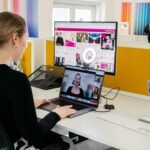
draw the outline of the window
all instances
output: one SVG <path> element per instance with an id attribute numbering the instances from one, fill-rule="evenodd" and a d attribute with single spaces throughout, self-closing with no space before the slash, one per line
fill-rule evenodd
<path id="1" fill-rule="evenodd" d="M 58 3 L 54 3 L 53 11 L 53 15 L 52 19 L 53 23 L 52 27 L 52 31 L 54 31 L 54 22 L 57 21 L 95 21 L 96 19 L 95 15 L 96 5 L 90 5 L 92 4 L 87 5 L 83 4 L 85 5 L 81 4 L 81 5 L 77 3 L 78 4 Z M 53 34 L 54 36 L 54 33 Z"/>
<path id="2" fill-rule="evenodd" d="M 53 21 L 52 26 L 52 35 L 54 35 L 54 22 L 57 21 L 70 21 L 70 8 L 64 8 L 66 7 L 62 8 L 64 7 L 60 8 L 62 7 L 59 8 L 58 6 L 57 8 L 53 8 L 53 12 L 52 23 Z"/>
<path id="3" fill-rule="evenodd" d="M 92 11 L 89 9 L 75 9 L 75 21 L 92 21 Z"/>
<path id="4" fill-rule="evenodd" d="M 81 6 L 76 4 L 56 4 L 58 3 L 54 4 L 53 11 L 53 20 L 56 21 L 56 20 L 59 21 L 94 21 L 95 19 L 94 11 L 95 6 L 94 5 L 92 6 L 85 5 Z"/>

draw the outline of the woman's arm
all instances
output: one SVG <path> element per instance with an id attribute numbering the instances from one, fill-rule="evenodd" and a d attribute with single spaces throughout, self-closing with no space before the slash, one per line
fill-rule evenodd
<path id="1" fill-rule="evenodd" d="M 48 103 L 48 100 L 46 99 L 34 99 L 34 104 L 35 108 L 41 107 L 40 106 Z"/>
<path id="2" fill-rule="evenodd" d="M 54 112 L 49 114 L 38 122 L 35 110 L 33 99 L 31 88 L 28 80 L 26 76 L 25 75 L 20 73 L 17 77 L 17 83 L 15 83 L 14 91 L 13 100 L 11 104 L 12 114 L 13 112 L 14 119 L 16 123 L 17 128 L 22 137 L 26 139 L 32 144 L 37 147 L 42 147 L 44 138 L 48 132 L 60 119 L 60 117 Z"/>

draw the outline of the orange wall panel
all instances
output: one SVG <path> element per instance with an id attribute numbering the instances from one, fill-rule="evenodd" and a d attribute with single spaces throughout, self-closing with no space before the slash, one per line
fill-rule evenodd
<path id="1" fill-rule="evenodd" d="M 147 95 L 148 87 L 148 80 L 150 80 L 150 63 L 149 58 L 150 54 L 150 50 L 139 48 L 132 48 L 122 47 L 118 47 L 117 54 L 117 61 L 116 74 L 115 76 L 111 76 L 107 75 L 105 77 L 104 86 L 109 87 L 120 87 L 121 89 L 122 90 L 136 93 L 140 94 Z"/>
<path id="2" fill-rule="evenodd" d="M 21 66 L 23 70 L 23 71 L 27 76 L 31 74 L 31 43 L 29 42 L 27 47 L 25 51 L 21 60 Z"/>
<path id="3" fill-rule="evenodd" d="M 47 40 L 46 43 L 46 65 L 50 65 L 53 66 L 54 64 L 54 41 L 51 41 Z"/>
<path id="4" fill-rule="evenodd" d="M 105 75 L 104 84 L 105 87 L 113 88 L 114 87 L 120 87 L 121 90 L 135 93 L 140 94 L 147 95 L 148 93 L 148 80 L 150 80 L 150 49 L 135 48 L 123 47 L 118 47 L 117 50 L 117 55 L 116 60 L 117 58 L 116 67 L 116 74 L 115 76 L 109 75 Z M 54 42 L 52 41 L 47 41 L 46 48 L 47 48 L 46 59 L 47 59 L 46 62 L 47 65 L 53 65 L 54 63 Z"/>

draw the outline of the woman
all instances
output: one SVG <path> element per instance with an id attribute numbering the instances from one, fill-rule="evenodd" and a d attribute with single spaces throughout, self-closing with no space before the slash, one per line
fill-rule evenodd
<path id="1" fill-rule="evenodd" d="M 98 98 L 98 94 L 99 92 L 98 87 L 95 87 L 93 94 L 93 98 L 97 99 Z"/>
<path id="2" fill-rule="evenodd" d="M 37 123 L 37 118 L 34 105 L 32 93 L 30 85 L 26 75 L 20 72 L 13 70 L 8 66 L 9 62 L 16 61 L 20 59 L 25 48 L 26 48 L 28 36 L 27 29 L 25 21 L 21 16 L 8 12 L 2 12 L 0 15 L 0 122 L 6 130 L 11 139 L 13 143 L 17 141 L 21 137 L 25 138 L 29 143 L 29 144 L 41 149 L 53 143 L 57 142 L 59 147 L 60 144 L 63 150 L 68 149 L 68 145 L 65 145 L 61 139 L 60 136 L 50 131 L 50 130 L 60 119 L 68 116 L 75 113 L 75 110 L 71 109 L 71 106 L 62 107 L 56 108 L 53 112 L 49 114 L 38 122 Z"/>
<path id="3" fill-rule="evenodd" d="M 84 89 L 80 88 L 81 76 L 79 73 L 77 73 L 74 78 L 73 83 L 72 81 L 73 86 L 70 86 L 67 90 L 67 94 L 72 95 L 70 96 L 75 96 L 83 98 L 84 94 L 83 90 Z"/>

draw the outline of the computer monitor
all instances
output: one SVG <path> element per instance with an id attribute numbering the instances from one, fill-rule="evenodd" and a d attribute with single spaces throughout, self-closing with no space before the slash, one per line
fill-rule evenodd
<path id="1" fill-rule="evenodd" d="M 67 65 L 80 66 L 84 66 L 85 61 L 84 63 L 83 55 L 86 49 L 89 48 L 93 49 L 96 54 L 94 61 L 89 64 L 89 67 L 95 69 L 100 69 L 104 70 L 107 74 L 111 74 L 113 75 L 115 74 L 116 66 L 116 60 L 117 38 L 117 22 L 68 22 L 56 21 L 54 27 L 55 50 L 54 55 L 54 65 L 61 66 Z M 89 53 L 86 53 L 87 60 L 91 58 L 93 54 L 89 51 Z"/>

